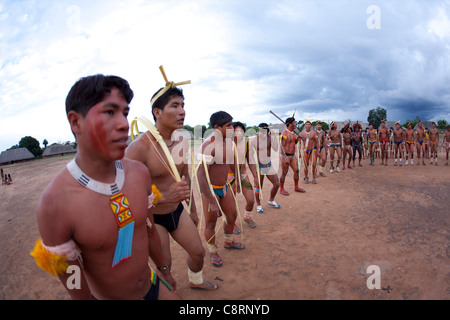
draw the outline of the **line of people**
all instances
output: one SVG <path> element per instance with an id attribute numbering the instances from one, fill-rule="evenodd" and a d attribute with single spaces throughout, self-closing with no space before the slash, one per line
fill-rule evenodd
<path id="1" fill-rule="evenodd" d="M 289 168 L 294 170 L 295 192 L 306 192 L 298 186 L 302 166 L 305 174 L 304 183 L 316 183 L 316 164 L 319 157 L 319 176 L 325 176 L 323 169 L 327 161 L 327 148 L 330 153 L 331 167 L 334 171 L 334 153 L 338 154 L 337 171 L 342 153 L 351 157 L 350 146 L 360 152 L 363 136 L 358 134 L 361 127 L 354 127 L 355 132 L 344 132 L 343 138 L 334 123 L 326 134 L 319 126 L 313 131 L 310 122 L 306 122 L 304 131 L 298 133 L 294 117 L 286 119 L 286 128 L 280 136 L 271 133 L 268 124 L 260 123 L 257 135 L 244 140 L 244 124 L 237 122 L 224 110 L 211 115 L 210 122 L 215 132 L 203 141 L 195 163 L 189 140 L 183 137 L 174 138 L 174 133 L 183 127 L 186 114 L 183 91 L 177 86 L 190 82 L 175 83 L 168 80 L 161 68 L 166 85 L 154 94 L 150 103 L 155 125 L 131 143 L 127 143 L 130 126 L 128 116 L 134 94 L 126 80 L 116 76 L 93 75 L 79 79 L 71 88 L 66 98 L 66 110 L 67 118 L 78 145 L 77 155 L 49 184 L 40 198 L 37 210 L 37 221 L 41 237 L 31 253 L 39 267 L 58 277 L 73 299 L 179 299 L 176 281 L 172 275 L 171 237 L 186 251 L 187 281 L 189 287 L 195 290 L 217 290 L 220 286 L 203 275 L 205 252 L 198 230 L 200 219 L 192 192 L 194 183 L 198 185 L 204 219 L 203 237 L 213 266 L 222 267 L 225 262 L 219 252 L 219 247 L 228 250 L 245 250 L 244 240 L 235 238 L 239 231 L 236 225 L 238 215 L 236 195 L 242 193 L 246 201 L 244 220 L 250 229 L 257 227 L 252 215 L 255 203 L 258 214 L 264 212 L 262 190 L 265 176 L 272 184 L 267 205 L 277 210 L 282 207 L 274 200 L 279 189 L 283 196 L 289 196 L 284 185 Z M 281 174 L 280 179 L 273 153 L 280 153 Z M 219 245 L 216 234 L 223 231 L 223 245 Z M 368 131 L 369 144 L 373 138 L 373 131 Z M 252 173 L 253 185 L 246 169 Z M 149 267 L 149 258 L 155 268 Z"/>

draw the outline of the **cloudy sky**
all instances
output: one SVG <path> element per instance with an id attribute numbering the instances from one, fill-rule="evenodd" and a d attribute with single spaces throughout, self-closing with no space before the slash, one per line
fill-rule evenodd
<path id="1" fill-rule="evenodd" d="M 21 137 L 30 135 L 42 142 L 46 138 L 50 143 L 74 140 L 66 119 L 64 102 L 70 88 L 79 77 L 98 73 L 118 75 L 128 80 L 135 93 L 131 106 L 130 121 L 135 117 L 144 116 L 151 119 L 149 101 L 154 92 L 165 84 L 158 68 L 162 64 L 169 79 L 177 82 L 191 79 L 192 84 L 183 86 L 187 112 L 186 125 L 207 124 L 212 113 L 219 110 L 226 110 L 237 120 L 253 125 L 263 122 L 278 122 L 268 111 L 272 110 L 284 118 L 295 112 L 297 119 L 346 120 L 366 120 L 370 109 L 381 106 L 388 110 L 388 119 L 405 121 L 419 116 L 423 120 L 450 119 L 450 0 L 436 0 L 338 0 L 277 0 L 115 1 L 62 1 L 0 0 L 0 151 L 18 143 Z"/>

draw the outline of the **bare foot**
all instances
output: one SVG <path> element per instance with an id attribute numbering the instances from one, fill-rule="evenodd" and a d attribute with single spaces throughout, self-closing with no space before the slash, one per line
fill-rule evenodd
<path id="1" fill-rule="evenodd" d="M 200 290 L 216 290 L 220 287 L 217 284 L 207 281 L 205 282 L 201 283 L 203 284 L 196 285 L 191 282 L 189 282 L 189 286 L 191 289 Z"/>

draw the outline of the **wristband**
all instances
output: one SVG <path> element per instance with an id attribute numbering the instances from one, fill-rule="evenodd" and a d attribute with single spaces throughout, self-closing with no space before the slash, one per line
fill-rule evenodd
<path id="1" fill-rule="evenodd" d="M 158 267 L 156 268 L 160 271 L 165 271 L 169 270 L 169 266 L 168 265 L 164 265 L 160 267 Z"/>

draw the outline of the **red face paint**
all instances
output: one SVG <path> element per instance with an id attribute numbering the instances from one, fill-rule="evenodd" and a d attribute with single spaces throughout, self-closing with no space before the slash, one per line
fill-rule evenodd
<path id="1" fill-rule="evenodd" d="M 89 143 L 94 151 L 112 160 L 120 159 L 124 157 L 126 147 L 127 147 L 126 141 L 128 137 L 128 131 L 129 129 L 128 122 L 124 117 L 128 112 L 129 108 L 127 103 L 118 89 L 113 88 L 110 94 L 106 95 L 106 98 L 90 109 L 86 116 L 86 129 Z"/>
<path id="2" fill-rule="evenodd" d="M 96 113 L 92 115 L 91 126 L 89 130 L 89 134 L 90 140 L 93 146 L 99 153 L 104 154 L 109 157 L 110 153 L 108 147 L 108 143 L 106 137 L 107 137 L 101 113 Z"/>

